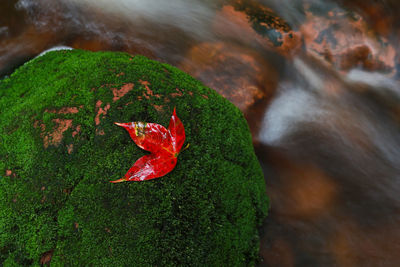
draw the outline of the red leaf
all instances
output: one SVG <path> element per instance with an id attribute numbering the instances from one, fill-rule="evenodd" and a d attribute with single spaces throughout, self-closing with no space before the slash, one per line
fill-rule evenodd
<path id="1" fill-rule="evenodd" d="M 117 125 L 125 128 L 129 133 L 134 142 L 141 148 L 151 152 L 151 155 L 146 155 L 137 160 L 133 166 L 128 171 L 123 178 L 109 182 L 116 183 L 127 181 L 143 181 L 161 177 L 172 171 L 176 164 L 178 156 L 185 140 L 185 133 L 183 124 L 179 118 L 177 117 L 175 107 L 167 130 L 163 125 L 161 125 L 154 123 L 136 122 L 126 123 L 114 123 Z"/>

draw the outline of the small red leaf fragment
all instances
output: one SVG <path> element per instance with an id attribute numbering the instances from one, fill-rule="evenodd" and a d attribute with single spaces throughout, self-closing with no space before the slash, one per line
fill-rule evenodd
<path id="1" fill-rule="evenodd" d="M 114 123 L 118 126 L 120 126 L 126 129 L 135 143 L 141 148 L 152 153 L 144 156 L 137 160 L 133 166 L 128 171 L 123 178 L 109 182 L 116 183 L 127 181 L 141 181 L 153 179 L 161 177 L 173 170 L 176 165 L 178 156 L 181 151 L 182 146 L 185 140 L 185 133 L 183 124 L 176 114 L 176 110 L 175 107 L 167 130 L 164 126 L 154 123 L 137 122 L 123 123 Z"/>

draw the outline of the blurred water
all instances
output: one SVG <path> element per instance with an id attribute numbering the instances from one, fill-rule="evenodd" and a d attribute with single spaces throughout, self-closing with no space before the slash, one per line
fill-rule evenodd
<path id="1" fill-rule="evenodd" d="M 0 4 L 0 75 L 10 73 L 15 67 L 54 46 L 68 46 L 96 51 L 101 50 L 125 51 L 134 54 L 138 53 L 176 66 L 196 77 L 229 99 L 243 111 L 250 125 L 257 155 L 264 170 L 268 193 L 272 202 L 271 213 L 261 229 L 261 266 L 396 266 L 400 264 L 400 201 L 398 194 L 400 187 L 400 118 L 398 69 L 399 63 L 399 2 L 389 0 L 378 1 L 266 0 L 119 0 L 115 1 L 97 0 L 7 0 Z"/>

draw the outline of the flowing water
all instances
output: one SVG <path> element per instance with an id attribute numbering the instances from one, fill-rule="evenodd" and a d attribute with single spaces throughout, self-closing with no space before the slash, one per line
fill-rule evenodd
<path id="1" fill-rule="evenodd" d="M 263 168 L 268 192 L 272 202 L 270 214 L 261 229 L 260 266 L 400 266 L 400 105 L 399 67 L 400 5 L 397 1 L 345 0 L 132 0 L 3 0 L 0 4 L 0 77 L 9 74 L 18 66 L 45 50 L 55 46 L 67 46 L 95 51 L 102 50 L 124 51 L 134 54 L 141 54 L 176 66 L 196 77 L 226 97 L 243 111 L 250 125 L 257 155 Z"/>

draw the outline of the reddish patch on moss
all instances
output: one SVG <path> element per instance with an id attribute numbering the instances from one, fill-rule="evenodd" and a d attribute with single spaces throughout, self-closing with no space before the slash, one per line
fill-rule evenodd
<path id="1" fill-rule="evenodd" d="M 81 125 L 78 125 L 75 130 L 72 134 L 72 137 L 74 137 L 79 134 L 79 133 L 81 130 Z"/>
<path id="2" fill-rule="evenodd" d="M 39 122 L 41 121 L 35 121 L 33 125 L 35 129 L 36 128 L 40 128 L 41 132 L 40 136 L 43 138 L 44 148 L 48 148 L 49 145 L 53 145 L 58 146 L 61 142 L 63 137 L 63 133 L 72 127 L 73 121 L 72 119 L 53 119 L 52 121 L 57 124 L 57 125 L 52 132 L 47 135 L 45 135 L 46 125 L 42 123 Z M 81 129 L 81 125 L 78 125 L 75 129 L 75 130 L 72 134 L 73 138 L 74 137 L 79 133 Z"/>
<path id="3" fill-rule="evenodd" d="M 170 98 L 180 97 L 184 95 L 185 93 L 191 95 L 189 96 L 193 96 L 193 92 L 189 91 L 185 92 L 185 90 L 183 89 L 175 88 L 176 92 L 171 93 L 167 95 L 164 99 L 165 104 L 170 102 Z"/>
<path id="4" fill-rule="evenodd" d="M 163 105 L 151 105 L 159 112 L 163 111 Z"/>
<path id="5" fill-rule="evenodd" d="M 162 96 L 158 94 L 154 94 L 154 92 L 150 89 L 149 84 L 150 86 L 150 82 L 141 80 L 138 81 L 145 87 L 146 91 L 143 95 L 146 99 L 150 99 L 150 97 L 154 97 L 159 98 Z"/>
<path id="6" fill-rule="evenodd" d="M 40 264 L 45 265 L 47 264 L 48 266 L 50 263 L 54 252 L 53 248 L 52 250 L 50 250 L 42 254 L 40 261 Z"/>
<path id="7" fill-rule="evenodd" d="M 71 145 L 67 145 L 67 148 L 68 154 L 72 154 L 73 150 L 73 144 L 69 144 Z"/>
<path id="8" fill-rule="evenodd" d="M 68 196 L 72 191 L 72 190 L 68 188 L 67 189 L 63 189 L 63 193 L 67 194 Z"/>
<path id="9" fill-rule="evenodd" d="M 64 107 L 59 110 L 47 110 L 46 108 L 45 112 L 51 113 L 62 114 L 75 114 L 79 112 L 79 108 L 77 107 Z"/>
<path id="10" fill-rule="evenodd" d="M 7 176 L 7 177 L 12 175 L 12 171 L 10 170 L 6 170 L 5 176 Z"/>
<path id="11" fill-rule="evenodd" d="M 126 73 L 122 72 L 115 75 L 118 77 L 125 75 L 125 74 Z"/>
<path id="12" fill-rule="evenodd" d="M 112 83 L 108 84 L 104 84 L 100 86 L 100 88 L 109 87 L 117 86 L 118 85 L 114 83 L 110 84 Z"/>
<path id="13" fill-rule="evenodd" d="M 43 138 L 44 143 L 44 147 L 46 148 L 50 145 L 54 145 L 56 146 L 60 144 L 62 140 L 63 136 L 63 133 L 73 126 L 72 125 L 73 120 L 69 119 L 53 119 L 52 121 L 57 124 L 58 124 L 56 128 L 55 128 L 53 132 Z"/>
<path id="14" fill-rule="evenodd" d="M 175 93 L 171 93 L 170 96 L 174 97 L 174 98 L 179 96 L 183 96 L 183 92 L 181 91 L 177 88 L 176 89 L 177 92 Z"/>
<path id="15" fill-rule="evenodd" d="M 203 98 L 208 99 L 210 98 L 206 95 L 201 95 Z"/>
<path id="16" fill-rule="evenodd" d="M 39 121 L 35 121 L 33 125 L 35 129 L 36 128 L 40 127 L 40 128 L 43 133 L 45 130 L 45 124 L 43 124 L 43 123 L 39 125 Z"/>
<path id="17" fill-rule="evenodd" d="M 104 135 L 105 135 L 105 134 L 104 130 L 102 130 L 96 129 L 96 135 L 102 135 L 100 136 Z"/>
<path id="18" fill-rule="evenodd" d="M 108 233 L 111 233 L 111 230 L 109 228 L 105 227 L 105 231 Z"/>
<path id="19" fill-rule="evenodd" d="M 95 124 L 98 125 L 100 124 L 100 116 L 103 115 L 102 117 L 104 118 L 104 117 L 107 113 L 107 112 L 110 108 L 110 104 L 106 104 L 106 105 L 103 110 L 103 108 L 101 108 L 102 102 L 101 100 L 98 100 L 96 104 L 97 114 L 95 118 Z"/>
<path id="20" fill-rule="evenodd" d="M 79 223 L 75 222 L 74 223 L 75 230 L 76 229 L 80 228 L 79 227 Z"/>
<path id="21" fill-rule="evenodd" d="M 124 85 L 119 89 L 115 88 L 113 88 L 111 89 L 113 93 L 114 97 L 113 98 L 113 102 L 115 102 L 121 98 L 133 89 L 134 85 L 133 83 L 128 83 Z"/>

